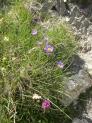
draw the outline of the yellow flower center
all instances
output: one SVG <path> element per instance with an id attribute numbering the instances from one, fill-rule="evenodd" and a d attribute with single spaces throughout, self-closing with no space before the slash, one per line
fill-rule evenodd
<path id="1" fill-rule="evenodd" d="M 48 52 L 52 52 L 54 50 L 52 48 L 48 48 Z"/>

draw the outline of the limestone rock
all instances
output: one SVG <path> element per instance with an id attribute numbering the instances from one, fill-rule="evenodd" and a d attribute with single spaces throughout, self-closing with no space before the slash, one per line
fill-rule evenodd
<path id="1" fill-rule="evenodd" d="M 75 118 L 72 123 L 87 123 L 89 122 L 85 119 L 81 119 Z"/>
<path id="2" fill-rule="evenodd" d="M 86 89 L 92 86 L 92 82 L 89 75 L 86 70 L 81 69 L 80 71 L 79 69 L 79 72 L 77 74 L 73 75 L 68 79 L 67 80 L 67 81 L 64 88 L 65 91 L 64 92 L 65 94 L 63 98 L 62 97 L 62 102 L 64 105 L 65 106 L 71 105 L 70 104 L 71 102 L 77 99 L 80 94 L 86 91 Z"/>
<path id="3" fill-rule="evenodd" d="M 85 68 L 87 68 L 87 69 L 91 76 L 92 74 L 92 49 L 90 52 L 86 53 L 81 53 L 80 56 L 85 62 Z"/>
<path id="4" fill-rule="evenodd" d="M 83 116 L 91 120 L 92 120 L 92 99 L 89 99 L 87 102 L 86 109 L 85 107 L 86 112 L 83 113 Z"/>
<path id="5" fill-rule="evenodd" d="M 92 37 L 92 25 L 90 25 L 87 30 L 87 35 L 91 35 Z"/>
<path id="6" fill-rule="evenodd" d="M 82 49 L 78 52 L 82 52 L 78 54 L 80 55 L 78 56 L 82 57 L 80 58 L 84 60 L 85 64 L 85 66 L 84 64 L 85 68 L 87 68 L 89 73 L 92 75 L 92 61 L 91 63 L 92 59 L 92 22 L 88 19 L 90 18 L 87 18 L 77 5 L 70 5 L 71 7 L 71 11 L 70 20 L 69 22 L 72 26 L 72 30 L 73 28 L 74 33 L 76 36 L 80 36 L 81 37 L 80 40 L 80 45 Z M 92 10 L 92 5 L 91 8 Z M 88 7 L 87 9 L 89 9 Z"/>
<path id="7" fill-rule="evenodd" d="M 57 5 L 56 5 L 59 15 L 64 15 L 66 10 L 65 4 L 63 0 L 57 0 Z"/>

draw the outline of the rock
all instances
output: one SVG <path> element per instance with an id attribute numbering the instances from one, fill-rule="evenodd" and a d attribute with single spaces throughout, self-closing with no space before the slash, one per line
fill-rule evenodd
<path id="1" fill-rule="evenodd" d="M 75 25 L 77 29 L 79 29 L 81 24 L 79 20 L 75 19 L 72 24 L 74 27 Z"/>
<path id="2" fill-rule="evenodd" d="M 59 15 L 63 15 L 62 16 L 65 14 L 66 8 L 65 4 L 63 0 L 57 0 L 56 8 L 57 8 Z"/>
<path id="3" fill-rule="evenodd" d="M 80 54 L 79 52 L 78 54 L 80 58 L 84 61 L 83 66 L 83 67 L 81 63 L 77 61 L 77 65 L 75 62 L 75 65 L 74 65 L 72 70 L 75 71 L 75 74 L 71 76 L 71 77 L 66 80 L 66 84 L 64 90 L 65 88 L 64 95 L 62 98 L 62 102 L 64 106 L 68 106 L 73 102 L 78 99 L 79 95 L 84 92 L 87 91 L 85 90 L 92 86 L 92 81 L 89 75 L 89 74 L 92 75 L 92 47 L 91 49 L 92 45 L 92 24 L 85 16 L 80 10 L 77 6 L 73 5 L 73 7 L 71 4 L 71 13 L 69 21 L 68 21 L 72 26 L 74 33 L 76 36 L 80 36 L 81 50 Z M 80 123 L 84 123 L 84 121 L 80 120 L 77 119 L 76 123 L 78 122 Z M 84 66 L 85 69 L 83 69 Z M 86 68 L 87 70 L 87 71 L 85 70 Z M 91 113 L 88 114 L 91 115 Z M 91 112 L 90 110 L 89 112 Z M 87 122 L 86 120 L 85 122 Z"/>
<path id="4" fill-rule="evenodd" d="M 70 20 L 70 22 L 69 20 L 70 24 L 74 21 L 75 18 L 75 14 L 77 10 L 77 7 L 73 7 L 71 11 Z"/>
<path id="5" fill-rule="evenodd" d="M 90 51 L 91 51 L 91 44 L 88 42 L 84 42 L 86 43 L 82 44 L 82 53 L 86 53 Z"/>
<path id="6" fill-rule="evenodd" d="M 76 36 L 80 36 L 80 48 L 81 46 L 79 53 L 80 51 L 79 55 L 84 61 L 85 62 L 84 67 L 87 68 L 87 69 L 91 76 L 92 74 L 92 62 L 91 64 L 92 58 L 92 23 L 87 16 L 85 16 L 83 12 L 82 12 L 78 6 L 74 5 L 70 5 L 71 11 L 70 19 L 69 23 L 71 24 L 73 31 Z M 90 6 L 90 9 L 90 10 L 89 10 L 89 8 L 85 8 L 87 9 L 86 13 L 86 15 L 88 10 L 89 12 L 90 11 L 92 8 L 92 6 Z"/>
<path id="7" fill-rule="evenodd" d="M 42 1 L 38 2 L 36 1 L 32 2 L 28 2 L 27 6 L 26 4 L 26 8 L 27 8 L 32 11 L 36 12 L 39 11 L 43 13 L 50 13 L 48 12 L 52 10 L 53 12 L 57 12 L 60 16 L 64 16 L 66 13 L 67 11 L 68 13 L 67 6 L 67 2 L 64 2 L 64 0 L 43 0 L 45 1 L 40 2 Z"/>
<path id="8" fill-rule="evenodd" d="M 92 35 L 88 35 L 87 40 L 88 42 L 92 44 Z"/>
<path id="9" fill-rule="evenodd" d="M 92 74 L 92 50 L 89 52 L 85 53 L 81 53 L 79 54 L 80 56 L 85 62 L 84 67 L 85 65 L 85 67 L 88 71 L 91 76 Z"/>
<path id="10" fill-rule="evenodd" d="M 83 113 L 83 117 L 85 117 L 91 120 L 92 120 L 92 98 L 88 100 L 85 108 L 86 112 Z"/>
<path id="11" fill-rule="evenodd" d="M 80 30 L 82 33 L 83 34 L 87 34 L 87 29 L 89 26 L 89 21 L 85 18 L 82 22 L 81 20 Z"/>
<path id="12" fill-rule="evenodd" d="M 92 35 L 92 25 L 90 25 L 87 30 L 87 35 Z"/>
<path id="13" fill-rule="evenodd" d="M 27 7 L 30 11 L 34 11 L 35 12 L 41 10 L 42 6 L 39 2 L 34 2 L 36 1 L 32 2 L 28 2 L 26 5 L 26 9 Z"/>
<path id="14" fill-rule="evenodd" d="M 89 27 L 90 23 L 86 17 L 82 22 L 81 27 L 79 28 L 85 27 L 87 29 Z"/>
<path id="15" fill-rule="evenodd" d="M 85 119 L 81 119 L 75 118 L 72 123 L 87 123 L 89 122 Z"/>
<path id="16" fill-rule="evenodd" d="M 79 26 L 81 33 L 82 31 L 82 35 L 85 34 L 87 34 L 87 28 L 88 28 L 90 24 L 88 20 L 87 19 L 86 17 L 85 19 L 80 22 L 80 28 Z M 77 25 L 76 26 L 77 28 Z"/>
<path id="17" fill-rule="evenodd" d="M 85 7 L 91 4 L 92 4 L 92 0 L 70 0 L 70 1 L 78 4 L 82 6 L 83 7 Z"/>
<path id="18" fill-rule="evenodd" d="M 76 6 L 74 6 L 71 10 L 71 17 L 78 17 L 82 16 L 81 12 L 80 12 L 78 7 Z"/>
<path id="19" fill-rule="evenodd" d="M 86 89 L 92 86 L 92 82 L 89 75 L 86 70 L 81 69 L 80 71 L 79 69 L 79 72 L 77 74 L 73 75 L 69 78 L 68 78 L 64 88 L 64 94 L 65 94 L 63 98 L 62 97 L 62 102 L 64 106 L 66 106 L 70 105 L 71 102 L 78 99 L 78 96 L 82 93 L 86 91 Z"/>
<path id="20" fill-rule="evenodd" d="M 48 1 L 45 0 L 42 4 L 43 8 L 42 6 L 42 11 L 44 12 L 48 12 L 48 10 L 50 10 L 54 7 L 56 6 L 56 0 L 55 1 L 51 0 L 52 1 L 46 0 Z M 55 9 L 56 9 L 56 8 L 55 7 Z"/>
<path id="21" fill-rule="evenodd" d="M 85 20 L 85 16 L 83 15 L 82 14 L 80 22 L 83 22 Z"/>

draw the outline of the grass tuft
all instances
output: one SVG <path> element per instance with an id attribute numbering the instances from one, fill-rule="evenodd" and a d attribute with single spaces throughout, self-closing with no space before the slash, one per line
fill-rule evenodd
<path id="1" fill-rule="evenodd" d="M 1 97 L 0 106 L 0 122 L 5 123 L 13 123 L 11 122 L 18 123 L 56 123 L 58 118 L 58 122 L 60 122 L 62 118 L 66 117 L 70 118 L 69 115 L 64 112 L 64 110 L 61 105 L 62 99 L 63 94 L 64 96 L 64 90 L 63 88 L 65 83 L 64 78 L 67 78 L 67 74 L 66 74 L 69 69 L 68 67 L 70 64 L 72 56 L 75 54 L 76 49 L 76 45 L 75 40 L 68 28 L 66 28 L 66 25 L 61 23 L 55 22 L 54 21 L 54 25 L 50 23 L 50 27 L 46 28 L 44 27 L 40 24 L 33 24 L 34 15 L 30 12 L 24 7 L 24 3 L 17 1 L 11 8 L 8 12 L 1 16 L 0 21 L 0 99 Z M 41 104 L 44 99 L 49 99 L 52 105 L 50 109 L 44 112 L 42 108 L 41 109 Z M 46 42 L 54 48 L 53 52 L 49 54 L 44 51 L 45 46 L 46 48 Z M 32 98 L 35 93 L 41 96 L 41 100 L 33 100 Z M 62 61 L 64 65 L 63 69 L 59 68 L 57 64 L 58 61 Z M 38 31 L 36 35 L 32 35 L 32 32 L 34 29 Z"/>

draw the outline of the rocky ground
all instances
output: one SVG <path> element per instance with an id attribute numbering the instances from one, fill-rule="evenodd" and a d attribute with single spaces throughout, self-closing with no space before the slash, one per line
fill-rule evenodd
<path id="1" fill-rule="evenodd" d="M 77 39 L 79 39 L 80 49 L 79 53 L 78 54 L 80 58 L 84 61 L 84 65 L 83 67 L 87 70 L 90 75 L 91 78 L 92 74 L 92 14 L 91 9 L 92 11 L 92 5 L 90 5 L 86 8 L 84 9 L 80 9 L 79 6 L 71 4 L 69 4 L 70 8 L 70 16 L 66 17 L 66 21 L 70 24 L 75 34 Z M 76 108 L 78 108 L 79 112 L 81 112 L 78 116 L 74 118 L 73 123 L 92 123 L 92 87 L 91 89 L 87 89 L 89 90 L 84 93 L 85 96 L 86 94 L 85 99 L 82 104 L 81 106 L 81 103 L 77 103 L 75 107 Z M 88 81 L 86 81 L 83 85 L 88 83 Z M 77 100 L 80 100 L 83 96 L 82 96 Z M 85 75 L 84 78 L 86 77 Z M 92 79 L 91 82 L 92 84 Z M 77 91 L 79 91 L 78 89 Z M 81 101 L 77 101 L 79 102 Z"/>
<path id="2" fill-rule="evenodd" d="M 89 11 L 89 8 L 88 11 L 86 7 L 86 11 L 82 9 L 82 10 L 75 5 L 74 7 L 71 3 L 70 7 L 71 5 L 71 12 L 69 20 L 69 22 L 72 26 L 73 30 L 75 31 L 75 35 L 77 35 L 80 39 L 80 51 L 79 55 L 85 62 L 85 67 L 89 70 L 87 71 L 91 74 L 89 75 L 92 75 L 92 62 L 91 64 L 92 58 L 92 23 L 90 19 L 92 17 L 90 13 L 90 16 L 88 12 Z M 87 12 L 88 13 L 88 17 L 87 14 Z"/>

